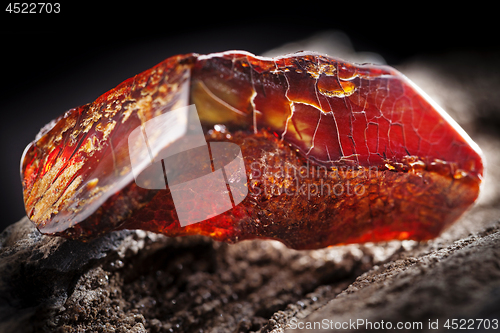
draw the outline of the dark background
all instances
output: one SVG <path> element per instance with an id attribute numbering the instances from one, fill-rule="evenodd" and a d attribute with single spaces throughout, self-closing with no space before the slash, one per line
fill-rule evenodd
<path id="1" fill-rule="evenodd" d="M 498 30 L 492 8 L 433 8 L 404 4 L 404 8 L 373 8 L 339 4 L 329 6 L 319 3 L 243 3 L 240 8 L 236 2 L 229 7 L 214 4 L 200 9 L 198 4 L 187 2 L 175 5 L 139 2 L 124 2 L 126 7 L 115 8 L 90 5 L 61 4 L 61 14 L 10 14 L 5 11 L 8 3 L 4 2 L 1 8 L 1 43 L 2 65 L 0 99 L 0 196 L 0 230 L 17 221 L 25 214 L 19 170 L 20 159 L 25 146 L 33 140 L 41 127 L 70 108 L 90 102 L 124 80 L 175 54 L 195 52 L 206 53 L 239 49 L 258 54 L 286 43 L 306 38 L 319 31 L 328 30 L 342 30 L 351 38 L 355 51 L 367 51 L 380 53 L 390 65 L 397 65 L 418 55 L 438 55 L 456 52 L 472 52 L 489 55 L 499 52 Z"/>

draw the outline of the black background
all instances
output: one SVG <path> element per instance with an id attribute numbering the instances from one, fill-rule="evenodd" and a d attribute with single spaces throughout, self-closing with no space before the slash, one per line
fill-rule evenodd
<path id="1" fill-rule="evenodd" d="M 286 43 L 306 38 L 319 31 L 330 30 L 342 30 L 350 37 L 356 51 L 368 51 L 380 53 L 390 65 L 397 65 L 418 55 L 439 55 L 454 52 L 472 52 L 488 54 L 499 51 L 497 20 L 491 8 L 439 7 L 414 6 L 415 2 L 401 3 L 400 8 L 390 6 L 373 8 L 352 3 L 326 5 L 312 2 L 266 3 L 232 3 L 230 7 L 215 3 L 201 6 L 194 2 L 177 3 L 173 6 L 167 3 L 125 2 L 117 7 L 105 7 L 92 4 L 79 5 L 62 3 L 60 14 L 17 14 L 5 12 L 8 3 L 4 2 L 1 9 L 0 45 L 2 61 L 0 104 L 0 230 L 21 218 L 24 213 L 19 164 L 24 147 L 33 140 L 41 127 L 70 108 L 92 101 L 124 80 L 175 54 L 195 52 L 206 53 L 239 49 L 258 54 Z"/>

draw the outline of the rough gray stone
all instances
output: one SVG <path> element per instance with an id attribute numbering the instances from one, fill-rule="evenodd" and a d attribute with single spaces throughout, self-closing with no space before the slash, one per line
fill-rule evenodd
<path id="1" fill-rule="evenodd" d="M 41 235 L 31 222 L 25 217 L 17 223 L 7 228 L 0 236 L 0 331 L 22 332 L 27 327 L 25 319 L 51 316 L 65 301 L 78 278 L 96 262 L 102 261 L 112 253 L 116 255 L 125 250 L 135 252 L 144 248 L 144 240 L 148 234 L 143 232 L 127 231 L 115 232 L 86 243 Z M 157 235 L 152 235 L 153 239 L 167 238 Z"/>
<path id="2" fill-rule="evenodd" d="M 297 251 L 289 249 L 280 243 L 268 241 L 248 241 L 233 245 L 217 243 L 203 237 L 170 238 L 142 231 L 125 231 L 115 232 L 88 243 L 84 243 L 40 235 L 29 220 L 25 218 L 6 229 L 0 238 L 0 266 L 2 273 L 0 284 L 1 304 L 0 332 L 56 331 L 61 332 L 98 331 L 107 332 L 167 332 L 171 330 L 185 332 L 202 330 L 209 332 L 255 331 L 270 325 L 268 321 L 275 313 L 296 302 L 313 309 L 326 302 L 340 292 L 362 272 L 401 249 L 398 244 L 388 244 L 384 247 L 362 246 L 356 245 L 311 251 Z"/>
<path id="3" fill-rule="evenodd" d="M 390 323 L 395 328 L 398 322 L 415 324 L 422 323 L 422 331 L 438 331 L 429 327 L 429 322 L 438 323 L 439 331 L 448 331 L 444 326 L 447 320 L 457 319 L 467 323 L 466 327 L 476 319 L 496 319 L 500 329 L 500 272 L 500 221 L 481 233 L 464 238 L 443 247 L 429 244 L 426 250 L 416 255 L 407 254 L 374 268 L 358 277 L 355 282 L 348 287 L 322 308 L 306 317 L 297 316 L 301 321 L 289 321 L 285 327 L 302 328 L 286 330 L 286 332 L 309 332 L 306 325 L 314 325 L 314 322 L 327 323 L 324 330 L 315 330 L 315 332 L 350 331 L 365 330 L 376 327 L 367 326 L 366 322 L 377 323 Z M 342 323 L 356 322 L 359 318 L 365 321 L 354 329 L 341 329 Z M 478 321 L 472 326 L 477 328 Z"/>

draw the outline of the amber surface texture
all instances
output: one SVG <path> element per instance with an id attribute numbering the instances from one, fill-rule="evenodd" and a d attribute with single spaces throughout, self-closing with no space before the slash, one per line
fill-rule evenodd
<path id="1" fill-rule="evenodd" d="M 451 117 L 402 74 L 388 66 L 354 64 L 319 54 L 303 52 L 272 58 L 259 57 L 243 51 L 230 51 L 205 55 L 191 54 L 174 56 L 124 82 L 90 103 L 70 110 L 44 127 L 25 151 L 20 165 L 26 214 L 42 233 L 84 240 L 118 229 L 143 229 L 174 236 L 201 234 L 230 243 L 248 239 L 276 239 L 295 249 L 310 249 L 348 243 L 411 239 L 424 240 L 434 238 L 455 221 L 473 204 L 479 193 L 483 172 L 482 154 L 479 148 Z M 160 140 L 162 129 L 157 126 L 153 135 L 147 129 L 153 119 L 192 105 L 202 129 L 197 132 L 187 125 L 184 132 L 166 141 Z M 141 147 L 142 134 L 148 140 L 143 155 L 131 155 L 132 147 Z M 145 175 L 159 175 L 164 185 L 156 188 Z M 190 147 L 196 132 L 201 133 L 203 145 L 197 148 Z M 189 186 L 205 175 L 215 175 L 201 187 Z M 222 210 L 219 198 L 227 198 L 228 208 Z"/>

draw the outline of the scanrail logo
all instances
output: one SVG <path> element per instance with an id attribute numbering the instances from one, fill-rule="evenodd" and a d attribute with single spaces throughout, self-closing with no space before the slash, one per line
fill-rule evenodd
<path id="1" fill-rule="evenodd" d="M 132 131 L 128 138 L 129 153 L 135 182 L 140 188 L 159 190 L 169 187 L 181 227 L 203 221 L 228 211 L 244 200 L 248 193 L 246 171 L 240 147 L 234 143 L 226 142 L 206 142 L 197 110 L 195 105 L 190 105 L 166 112 L 144 123 Z"/>

